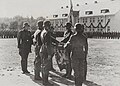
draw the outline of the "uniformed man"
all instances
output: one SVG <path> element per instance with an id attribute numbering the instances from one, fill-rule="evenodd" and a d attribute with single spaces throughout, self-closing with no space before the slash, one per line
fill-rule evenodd
<path id="1" fill-rule="evenodd" d="M 41 80 L 40 74 L 41 66 L 41 58 L 39 54 L 40 49 L 42 45 L 41 37 L 40 36 L 43 29 L 43 21 L 38 21 L 37 24 L 38 28 L 35 32 L 33 36 L 34 36 L 34 40 L 33 38 L 34 41 L 33 41 L 35 45 L 35 54 L 34 67 L 34 72 L 35 76 L 34 79 L 37 80 Z"/>
<path id="2" fill-rule="evenodd" d="M 21 58 L 21 65 L 23 73 L 23 74 L 26 73 L 30 73 L 27 69 L 27 63 L 28 55 L 31 51 L 32 40 L 31 36 L 31 32 L 27 30 L 30 29 L 30 26 L 26 21 L 23 25 L 23 30 L 21 30 L 18 34 L 17 40 L 18 40 L 19 56 L 20 54 Z"/>
<path id="3" fill-rule="evenodd" d="M 50 27 L 51 37 L 54 37 L 52 38 L 56 39 L 56 33 L 54 31 L 54 27 L 52 26 Z M 56 71 L 53 66 L 53 62 L 51 57 L 51 67 L 50 71 L 54 71 L 52 72 Z"/>
<path id="4" fill-rule="evenodd" d="M 40 54 L 42 59 L 42 74 L 43 84 L 46 86 L 51 86 L 52 84 L 48 82 L 48 78 L 49 72 L 51 69 L 51 58 L 53 57 L 54 53 L 54 47 L 53 43 L 56 44 L 60 42 L 58 41 L 51 35 L 51 31 L 50 27 L 51 25 L 50 21 L 45 21 L 44 24 L 44 29 L 41 33 L 41 39 L 43 44 L 42 45 L 40 50 Z"/>
<path id="5" fill-rule="evenodd" d="M 73 71 L 74 69 L 75 82 L 75 86 L 82 86 L 83 81 L 86 79 L 87 67 L 87 61 L 86 61 L 88 50 L 88 44 L 86 36 L 83 34 L 84 29 L 84 25 L 80 24 L 76 24 L 75 27 L 77 34 L 71 37 L 69 43 L 70 41 L 70 45 L 68 45 L 72 48 L 70 48 L 71 52 L 71 59 L 73 60 L 71 60 Z"/>
<path id="6" fill-rule="evenodd" d="M 70 53 L 69 49 L 70 51 L 69 47 L 65 47 L 65 54 L 67 55 L 68 59 L 68 63 L 66 65 L 66 74 L 62 75 L 64 76 L 62 77 L 71 78 L 71 74 L 72 70 L 71 65 Z M 71 36 L 72 34 L 73 36 L 73 33 L 71 29 L 72 25 L 70 22 L 67 22 L 65 26 L 66 28 L 66 30 L 64 34 L 64 39 L 60 42 L 65 43 L 67 43 L 69 39 Z"/>

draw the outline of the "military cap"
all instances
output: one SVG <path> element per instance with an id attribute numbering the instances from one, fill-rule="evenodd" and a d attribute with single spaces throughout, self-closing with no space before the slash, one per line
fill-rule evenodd
<path id="1" fill-rule="evenodd" d="M 84 25 L 79 23 L 76 23 L 75 25 L 75 29 L 79 30 L 83 30 L 84 29 Z"/>
<path id="2" fill-rule="evenodd" d="M 30 26 L 28 22 L 24 22 L 23 24 L 23 28 L 26 26 L 30 27 Z"/>
<path id="3" fill-rule="evenodd" d="M 65 27 L 70 26 L 71 28 L 72 24 L 69 22 L 68 21 L 65 25 Z"/>
<path id="4" fill-rule="evenodd" d="M 40 19 L 37 23 L 37 26 L 42 26 L 43 25 L 43 21 L 41 20 Z"/>
<path id="5" fill-rule="evenodd" d="M 46 26 L 50 26 L 51 24 L 49 20 L 45 21 L 44 21 L 43 25 Z"/>

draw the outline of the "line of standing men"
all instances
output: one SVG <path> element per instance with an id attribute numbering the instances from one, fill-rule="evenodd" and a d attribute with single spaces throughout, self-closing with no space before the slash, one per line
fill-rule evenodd
<path id="1" fill-rule="evenodd" d="M 71 30 L 72 23 L 66 23 L 65 28 L 66 26 L 67 31 L 65 32 L 65 36 L 61 43 L 65 43 L 66 45 L 65 49 L 66 51 L 66 55 L 68 59 L 68 63 L 66 67 L 66 74 L 62 77 L 70 78 L 72 70 L 73 67 L 75 78 L 75 86 L 82 86 L 83 81 L 86 79 L 87 69 L 87 63 L 86 59 L 88 50 L 88 45 L 86 36 L 83 34 L 84 28 L 85 27 L 81 24 L 76 24 L 75 26 L 76 32 L 77 33 L 73 35 L 73 33 Z M 48 78 L 49 72 L 50 70 L 54 70 L 52 63 L 52 58 L 55 53 L 54 48 L 54 47 L 60 43 L 60 42 L 55 39 L 52 32 L 51 25 L 50 21 L 45 21 L 43 24 L 43 21 L 40 21 L 36 24 L 38 25 L 38 29 L 36 31 L 33 36 L 35 45 L 35 54 L 34 69 L 35 77 L 33 77 L 37 80 L 43 80 L 43 84 L 46 86 L 52 86 L 52 84 L 48 82 Z M 23 30 L 18 33 L 18 43 L 19 53 L 21 57 L 21 65 L 23 73 L 30 73 L 27 69 L 27 61 L 28 55 L 31 51 L 31 46 L 33 43 L 30 31 L 28 31 L 28 30 L 30 26 L 28 23 L 24 23 Z M 40 70 L 42 73 L 42 79 L 40 76 Z M 72 66 L 71 64 L 72 62 Z"/>

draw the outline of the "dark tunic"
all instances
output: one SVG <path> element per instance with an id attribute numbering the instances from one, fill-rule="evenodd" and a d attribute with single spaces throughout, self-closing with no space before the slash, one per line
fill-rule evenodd
<path id="1" fill-rule="evenodd" d="M 83 81 L 86 79 L 87 67 L 87 63 L 86 59 L 88 50 L 88 46 L 87 39 L 84 35 L 80 35 L 76 34 L 77 35 L 72 36 L 70 40 L 71 52 L 71 59 L 73 60 L 71 60 L 73 71 L 74 69 L 75 81 L 75 85 L 78 86 L 82 86 Z"/>
<path id="2" fill-rule="evenodd" d="M 18 39 L 18 47 L 20 51 L 21 53 L 22 51 L 27 53 L 31 52 L 31 47 L 32 43 L 31 32 L 26 30 L 21 30 L 18 34 L 17 41 Z"/>

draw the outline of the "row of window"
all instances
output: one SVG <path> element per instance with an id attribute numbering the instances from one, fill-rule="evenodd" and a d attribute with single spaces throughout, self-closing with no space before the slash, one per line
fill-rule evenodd
<path id="1" fill-rule="evenodd" d="M 62 17 L 67 17 L 69 15 L 67 14 L 62 14 Z M 53 18 L 57 18 L 59 16 L 57 15 L 53 15 Z"/>
<path id="2" fill-rule="evenodd" d="M 109 9 L 102 9 L 100 13 L 109 13 L 110 12 Z M 87 15 L 89 15 L 93 14 L 93 11 L 85 11 L 86 16 Z"/>
<path id="3" fill-rule="evenodd" d="M 101 13 L 109 13 L 110 12 L 109 9 L 103 9 L 102 8 Z M 86 16 L 87 15 L 89 15 L 93 14 L 93 11 L 85 11 Z M 62 14 L 62 17 L 67 17 L 69 15 L 67 14 Z M 57 15 L 53 15 L 53 18 L 57 18 L 59 16 Z"/>
<path id="4" fill-rule="evenodd" d="M 92 29 L 85 29 L 86 33 L 87 31 L 94 32 L 96 31 L 101 32 L 105 30 L 101 29 L 96 29 L 98 30 Z M 108 31 L 110 31 L 109 27 L 107 30 Z"/>
<path id="5" fill-rule="evenodd" d="M 87 19 L 83 19 L 82 21 L 83 23 L 87 23 L 89 21 Z M 95 22 L 95 18 L 91 19 L 93 18 L 90 18 L 89 22 Z M 100 19 L 98 18 L 97 22 L 103 22 L 103 19 Z"/>
<path id="6" fill-rule="evenodd" d="M 99 22 L 103 22 L 104 19 L 101 17 L 97 17 L 99 18 L 81 18 L 81 22 L 86 23 L 89 21 L 90 22 L 95 22 L 95 21 Z M 109 20 L 110 20 L 110 19 L 109 18 Z"/>

